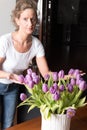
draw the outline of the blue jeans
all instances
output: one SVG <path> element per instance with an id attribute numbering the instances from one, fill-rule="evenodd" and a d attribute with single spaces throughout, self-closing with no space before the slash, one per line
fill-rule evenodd
<path id="1" fill-rule="evenodd" d="M 39 108 L 35 108 L 31 111 L 28 113 L 27 114 L 28 109 L 28 106 L 24 105 L 25 106 L 19 107 L 17 109 L 17 123 L 21 123 L 25 121 L 29 120 L 36 117 L 40 116 L 40 112 Z M 30 96 L 30 95 L 25 87 L 26 86 L 21 85 L 23 86 L 20 86 L 19 92 L 19 96 L 21 93 L 26 93 L 26 95 Z M 19 97 L 19 99 L 19 104 L 21 101 Z"/>
<path id="2" fill-rule="evenodd" d="M 17 103 L 18 91 L 18 85 L 14 83 L 12 84 L 4 84 L 0 83 L 0 92 L 1 104 L 0 102 L 1 106 L 0 105 L 1 109 L 1 124 L 2 130 L 6 130 L 5 129 L 12 126 L 13 124 L 15 114 L 16 110 Z"/>

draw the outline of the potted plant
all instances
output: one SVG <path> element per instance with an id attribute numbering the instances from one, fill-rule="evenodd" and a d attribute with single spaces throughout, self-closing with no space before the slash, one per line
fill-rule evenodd
<path id="1" fill-rule="evenodd" d="M 86 83 L 81 76 L 80 71 L 77 69 L 70 69 L 67 75 L 65 75 L 64 70 L 60 70 L 59 72 L 54 72 L 50 75 L 48 75 L 48 74 L 44 76 L 44 79 L 38 75 L 30 69 L 28 69 L 25 77 L 22 75 L 19 76 L 19 81 L 24 84 L 27 90 L 31 95 L 28 97 L 23 93 L 21 93 L 20 97 L 22 101 L 18 106 L 27 105 L 29 106 L 28 112 L 34 108 L 34 107 L 38 107 L 39 108 L 43 119 L 42 124 L 44 124 L 44 126 L 42 126 L 42 130 L 54 130 L 52 129 L 59 130 L 69 130 L 70 126 L 71 117 L 75 115 L 76 111 L 77 108 L 82 107 L 86 105 L 86 97 L 81 98 L 82 93 L 87 89 L 87 87 Z M 60 128 L 55 129 L 57 128 L 50 126 L 51 124 L 52 126 L 52 122 L 48 125 L 47 123 L 51 118 L 52 117 L 55 123 L 58 117 L 58 121 L 60 118 L 60 116 L 62 116 L 62 120 L 68 120 L 68 126 L 67 128 L 66 121 L 64 121 L 64 124 L 66 125 L 66 129 L 65 127 L 62 123 L 63 129 L 60 124 Z M 56 119 L 54 119 L 54 116 L 56 116 Z M 58 126 L 59 127 L 59 125 L 57 122 Z M 55 127 L 55 124 L 54 125 Z"/>

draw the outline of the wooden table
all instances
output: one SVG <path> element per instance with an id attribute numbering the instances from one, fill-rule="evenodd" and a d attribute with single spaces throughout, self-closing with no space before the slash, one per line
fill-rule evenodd
<path id="1" fill-rule="evenodd" d="M 87 130 L 87 106 L 86 106 L 82 108 L 80 108 L 78 109 L 75 116 L 72 118 L 71 123 L 70 130 Z M 22 123 L 16 125 L 5 130 L 41 130 L 41 119 L 42 118 L 38 117 L 31 120 L 27 121 L 26 121 Z"/>
<path id="2" fill-rule="evenodd" d="M 26 121 L 22 123 L 15 125 L 14 126 L 7 129 L 5 130 L 40 130 L 40 125 L 41 127 L 40 119 L 41 121 L 40 117 L 38 117 L 33 119 L 32 119 L 28 121 Z"/>

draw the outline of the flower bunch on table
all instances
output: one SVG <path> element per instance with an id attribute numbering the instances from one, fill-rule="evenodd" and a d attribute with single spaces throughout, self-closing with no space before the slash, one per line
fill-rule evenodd
<path id="1" fill-rule="evenodd" d="M 41 113 L 43 114 L 45 118 L 49 118 L 51 114 L 67 114 L 68 117 L 71 117 L 75 115 L 76 111 L 77 108 L 82 107 L 86 105 L 86 97 L 81 97 L 83 92 L 87 89 L 87 85 L 86 83 L 81 76 L 80 71 L 77 69 L 70 69 L 67 75 L 65 75 L 64 70 L 60 70 L 59 72 L 54 72 L 50 75 L 48 74 L 44 76 L 44 79 L 38 75 L 30 69 L 28 69 L 25 77 L 22 75 L 19 76 L 19 81 L 24 84 L 26 88 L 30 95 L 28 98 L 25 93 L 21 93 L 20 95 L 20 99 L 23 101 L 18 105 L 18 107 L 24 105 L 28 105 L 29 107 L 28 112 L 34 108 L 36 107 L 40 109 Z"/>

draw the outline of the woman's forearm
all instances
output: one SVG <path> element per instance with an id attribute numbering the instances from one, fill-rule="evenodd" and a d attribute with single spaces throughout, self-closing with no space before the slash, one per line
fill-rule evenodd
<path id="1" fill-rule="evenodd" d="M 9 78 L 11 74 L 12 73 L 10 73 L 0 70 L 0 78 L 4 78 L 9 79 Z"/>

